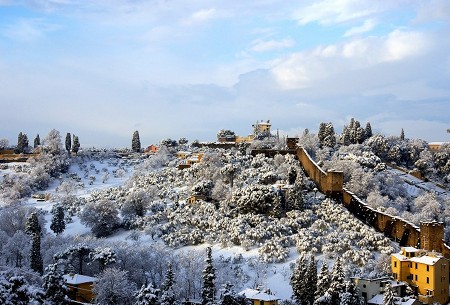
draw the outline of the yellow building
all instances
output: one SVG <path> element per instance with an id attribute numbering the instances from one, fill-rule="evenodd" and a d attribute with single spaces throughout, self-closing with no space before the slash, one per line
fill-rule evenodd
<path id="1" fill-rule="evenodd" d="M 403 247 L 399 253 L 392 254 L 391 259 L 391 268 L 394 280 L 407 282 L 415 291 L 420 301 L 425 304 L 431 304 L 435 303 L 446 304 L 449 300 L 449 260 L 443 257 L 438 252 L 429 252 L 411 247 Z"/>
<path id="2" fill-rule="evenodd" d="M 259 121 L 261 122 L 256 122 L 256 124 L 252 125 L 254 131 L 253 132 L 254 135 L 257 135 L 261 133 L 265 133 L 270 134 L 270 129 L 271 127 L 270 120 L 266 121 L 268 122 Z"/>

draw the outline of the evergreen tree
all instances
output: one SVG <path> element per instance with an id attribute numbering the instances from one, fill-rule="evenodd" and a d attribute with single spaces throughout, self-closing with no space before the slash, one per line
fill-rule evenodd
<path id="1" fill-rule="evenodd" d="M 401 130 L 400 138 L 401 140 L 405 140 L 405 135 L 403 127 Z"/>
<path id="2" fill-rule="evenodd" d="M 139 134 L 140 133 L 136 130 L 133 134 L 132 141 L 132 150 L 135 152 L 140 152 L 141 148 L 141 144 Z"/>
<path id="3" fill-rule="evenodd" d="M 175 282 L 174 281 L 174 275 L 172 267 L 172 264 L 169 264 L 167 272 L 165 276 L 165 279 L 161 287 L 161 290 L 160 305 L 171 305 L 175 304 L 176 299 L 175 298 L 175 294 L 173 288 Z"/>
<path id="4" fill-rule="evenodd" d="M 66 134 L 65 143 L 65 147 L 68 153 L 69 155 L 72 147 L 72 141 L 71 134 L 69 133 Z"/>
<path id="5" fill-rule="evenodd" d="M 71 304 L 67 296 L 68 292 L 68 289 L 63 278 L 62 273 L 58 269 L 56 264 L 52 264 L 45 268 L 45 273 L 43 277 L 43 288 L 45 292 L 45 296 L 48 303 L 48 305 L 66 305 Z"/>
<path id="6" fill-rule="evenodd" d="M 146 285 L 148 286 L 143 285 L 139 291 L 135 294 L 136 301 L 133 305 L 159 305 L 158 298 L 159 289 L 154 288 L 152 284 Z"/>
<path id="7" fill-rule="evenodd" d="M 16 149 L 17 154 L 18 153 L 24 153 L 27 148 L 29 144 L 27 135 L 20 132 L 18 136 L 18 141 Z"/>
<path id="8" fill-rule="evenodd" d="M 202 305 L 213 305 L 215 296 L 215 270 L 213 266 L 212 253 L 211 249 L 209 246 L 206 250 L 205 268 L 202 273 L 202 290 L 201 294 L 202 300 Z"/>
<path id="9" fill-rule="evenodd" d="M 311 254 L 307 272 L 307 283 L 308 287 L 307 296 L 307 301 L 309 305 L 313 305 L 315 298 L 315 292 L 317 289 L 317 283 L 318 279 L 317 270 L 317 264 L 314 256 L 312 255 Z"/>
<path id="10" fill-rule="evenodd" d="M 330 283 L 330 276 L 326 262 L 324 261 L 322 264 L 321 269 L 318 276 L 316 289 L 315 294 L 315 300 L 319 299 L 320 297 L 324 296 L 329 287 Z"/>
<path id="11" fill-rule="evenodd" d="M 366 136 L 366 138 L 370 138 L 373 134 L 370 122 L 368 122 L 367 121 L 365 130 Z"/>
<path id="12" fill-rule="evenodd" d="M 249 300 L 248 300 L 243 296 L 236 294 L 236 292 L 232 289 L 233 285 L 228 282 L 223 285 L 223 287 L 221 293 L 221 298 L 218 304 L 219 305 L 249 305 L 251 304 Z"/>
<path id="13" fill-rule="evenodd" d="M 40 141 L 40 137 L 38 133 L 34 140 L 34 148 L 36 148 L 41 144 Z"/>
<path id="14" fill-rule="evenodd" d="M 78 136 L 73 135 L 73 139 L 72 152 L 74 152 L 76 154 L 78 153 L 80 146 L 79 140 Z"/>
<path id="15" fill-rule="evenodd" d="M 345 293 L 344 291 L 341 295 L 341 300 L 340 305 L 362 305 L 364 304 L 364 300 L 363 298 L 359 296 L 358 290 L 356 286 L 353 281 L 347 281 L 346 284 Z"/>
<path id="16" fill-rule="evenodd" d="M 342 145 L 347 146 L 351 144 L 352 144 L 351 139 L 350 133 L 350 129 L 348 127 L 344 127 L 342 137 Z"/>
<path id="17" fill-rule="evenodd" d="M 344 270 L 343 272 L 342 263 L 340 257 L 338 257 L 335 262 L 332 269 L 330 276 L 331 279 L 330 284 L 328 291 L 328 293 L 331 297 L 331 304 L 334 305 L 339 305 L 340 301 L 340 295 L 345 289 L 345 282 L 344 284 L 345 279 Z"/>
<path id="18" fill-rule="evenodd" d="M 326 132 L 326 123 L 322 122 L 321 122 L 319 126 L 319 130 L 317 135 L 319 139 L 319 142 L 322 144 L 327 135 Z"/>
<path id="19" fill-rule="evenodd" d="M 305 257 L 302 253 L 296 261 L 295 268 L 291 276 L 290 281 L 291 286 L 293 291 L 293 299 L 296 300 L 297 304 L 302 305 L 309 305 L 309 298 L 308 294 L 309 290 L 308 283 L 308 264 Z"/>
<path id="20" fill-rule="evenodd" d="M 44 273 L 43 272 L 43 260 L 41 254 L 41 238 L 40 234 L 33 234 L 32 237 L 31 257 L 30 259 L 31 265 L 31 269 L 40 274 Z"/>
<path id="21" fill-rule="evenodd" d="M 383 299 L 383 305 L 396 305 L 397 303 L 396 299 L 395 298 L 395 292 L 391 284 L 389 283 L 387 283 L 385 287 Z"/>
<path id="22" fill-rule="evenodd" d="M 51 211 L 52 215 L 52 219 L 51 223 L 50 228 L 54 233 L 58 235 L 64 232 L 66 224 L 65 223 L 64 216 L 64 211 L 63 207 L 59 206 L 55 206 Z"/>
<path id="23" fill-rule="evenodd" d="M 26 222 L 25 225 L 25 232 L 29 234 L 30 235 L 36 234 L 40 235 L 41 233 L 41 229 L 38 218 L 37 212 L 33 211 L 28 217 Z"/>

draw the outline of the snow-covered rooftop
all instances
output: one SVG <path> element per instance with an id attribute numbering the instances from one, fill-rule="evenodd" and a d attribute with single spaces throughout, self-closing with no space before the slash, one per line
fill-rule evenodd
<path id="1" fill-rule="evenodd" d="M 416 262 L 428 265 L 433 265 L 437 263 L 439 261 L 440 257 L 434 257 L 426 255 L 424 256 L 418 257 L 414 257 L 410 259 L 410 261 L 415 262 Z"/>
<path id="2" fill-rule="evenodd" d="M 96 282 L 98 278 L 78 274 L 65 274 L 67 275 L 63 275 L 64 280 L 69 284 L 73 284 L 74 285 L 86 283 Z"/>
<path id="3" fill-rule="evenodd" d="M 396 304 L 399 305 L 411 305 L 417 300 L 415 299 L 406 297 L 402 298 L 396 297 Z M 383 299 L 383 294 L 378 294 L 371 299 L 367 301 L 367 304 L 383 305 L 384 304 Z"/>
<path id="4" fill-rule="evenodd" d="M 265 301 L 273 301 L 281 299 L 277 297 L 278 296 L 268 294 L 254 289 L 247 288 L 239 293 L 239 295 L 245 296 L 248 299 L 258 300 Z"/>

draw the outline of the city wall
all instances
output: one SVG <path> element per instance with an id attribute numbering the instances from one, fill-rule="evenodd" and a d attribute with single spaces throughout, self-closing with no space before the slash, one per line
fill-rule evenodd
<path id="1" fill-rule="evenodd" d="M 373 209 L 351 192 L 343 187 L 343 171 L 338 171 L 330 170 L 326 172 L 312 159 L 304 148 L 300 147 L 294 150 L 291 144 L 288 150 L 256 150 L 252 151 L 252 155 L 262 153 L 269 157 L 273 157 L 277 154 L 295 154 L 301 165 L 308 177 L 314 181 L 320 191 L 327 196 L 335 199 L 343 204 L 352 214 L 365 223 L 390 238 L 399 243 L 400 246 L 410 246 L 432 251 L 436 251 L 442 253 L 445 257 L 450 259 L 450 247 L 444 243 L 444 223 L 430 222 L 421 223 L 420 227 L 400 218 Z"/>

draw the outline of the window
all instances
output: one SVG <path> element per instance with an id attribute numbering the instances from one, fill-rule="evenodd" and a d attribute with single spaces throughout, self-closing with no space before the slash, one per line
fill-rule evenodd
<path id="1" fill-rule="evenodd" d="M 429 270 L 429 266 L 427 264 L 427 273 Z"/>
<path id="2" fill-rule="evenodd" d="M 429 284 L 429 277 L 427 277 L 426 280 L 427 284 Z"/>
<path id="3" fill-rule="evenodd" d="M 418 281 L 418 275 L 416 273 L 415 277 L 415 281 Z"/>
<path id="4" fill-rule="evenodd" d="M 418 269 L 418 265 L 419 264 L 415 263 L 415 269 Z"/>
<path id="5" fill-rule="evenodd" d="M 394 265 L 394 267 L 397 267 L 397 262 L 395 260 Z"/>
<path id="6" fill-rule="evenodd" d="M 394 280 L 395 279 L 397 279 L 397 273 L 393 273 Z"/>

